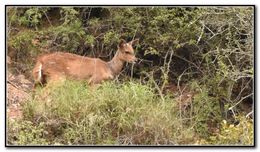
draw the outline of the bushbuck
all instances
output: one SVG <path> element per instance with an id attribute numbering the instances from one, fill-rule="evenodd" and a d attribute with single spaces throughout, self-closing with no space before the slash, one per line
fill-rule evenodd
<path id="1" fill-rule="evenodd" d="M 86 80 L 90 84 L 96 84 L 100 83 L 105 80 L 113 79 L 117 75 L 119 74 L 122 69 L 125 62 L 134 63 L 137 59 L 135 56 L 133 46 L 138 42 L 138 38 L 127 43 L 123 38 L 118 45 L 118 50 L 110 62 L 106 62 L 98 58 L 93 58 L 81 56 L 75 54 L 59 52 L 47 54 L 38 57 L 34 69 L 33 68 L 34 87 L 37 85 L 43 85 L 51 81 L 56 81 L 62 79 L 68 79 L 66 78 L 77 80 Z"/>

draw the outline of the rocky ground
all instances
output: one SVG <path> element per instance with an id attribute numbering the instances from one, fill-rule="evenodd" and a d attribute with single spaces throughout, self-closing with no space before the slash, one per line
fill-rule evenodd
<path id="1" fill-rule="evenodd" d="M 26 79 L 24 75 L 15 75 L 9 72 L 8 71 L 7 82 L 7 115 L 8 119 L 18 119 L 22 118 L 22 115 L 21 104 L 25 101 L 30 97 L 30 92 L 32 88 L 33 84 L 32 82 L 27 79 Z"/>

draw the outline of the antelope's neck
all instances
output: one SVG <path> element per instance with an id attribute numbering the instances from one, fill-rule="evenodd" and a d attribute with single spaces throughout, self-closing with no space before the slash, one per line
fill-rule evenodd
<path id="1" fill-rule="evenodd" d="M 116 53 L 112 60 L 108 62 L 108 65 L 113 75 L 114 76 L 118 75 L 122 69 L 124 64 L 124 60 L 123 62 L 120 58 L 119 60 L 118 52 L 116 52 Z"/>

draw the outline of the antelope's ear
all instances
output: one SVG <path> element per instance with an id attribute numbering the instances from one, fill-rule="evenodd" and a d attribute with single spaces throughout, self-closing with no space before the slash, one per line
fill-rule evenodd
<path id="1" fill-rule="evenodd" d="M 136 40 L 133 40 L 129 43 L 133 46 L 135 46 L 138 42 L 139 44 L 139 39 L 134 39 Z"/>
<path id="2" fill-rule="evenodd" d="M 118 46 L 119 48 L 123 48 L 126 43 L 127 42 L 123 39 L 121 39 Z"/>

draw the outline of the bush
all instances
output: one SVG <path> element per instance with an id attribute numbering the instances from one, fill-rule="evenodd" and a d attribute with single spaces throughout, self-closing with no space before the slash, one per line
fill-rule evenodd
<path id="1" fill-rule="evenodd" d="M 48 142 L 52 143 L 69 144 L 77 145 L 78 144 L 171 144 L 177 143 L 173 137 L 175 128 L 178 123 L 173 112 L 175 103 L 168 97 L 164 102 L 160 102 L 160 98 L 156 96 L 151 88 L 132 82 L 121 84 L 105 83 L 93 91 L 81 83 L 66 81 L 64 85 L 57 87 L 52 87 L 47 89 L 48 95 L 43 97 L 39 94 L 44 90 L 40 90 L 34 99 L 24 104 L 24 119 L 30 121 L 37 125 L 41 123 L 47 125 L 45 130 L 50 130 L 49 135 L 54 134 L 52 138 L 49 138 Z M 56 128 L 53 126 L 60 126 Z"/>
<path id="2" fill-rule="evenodd" d="M 36 125 L 34 124 L 30 121 L 8 121 L 8 144 L 13 145 L 46 145 L 48 144 L 46 134 L 47 133 L 44 129 L 44 123 L 40 123 Z"/>
<path id="3" fill-rule="evenodd" d="M 241 124 L 245 124 L 252 129 L 245 117 L 253 111 L 253 89 L 254 69 L 253 64 L 254 52 L 254 7 L 210 7 L 151 7 L 143 8 L 137 7 L 123 8 L 94 7 L 88 8 L 66 7 L 57 8 L 11 7 L 7 9 L 8 17 L 8 54 L 14 62 L 14 66 L 9 66 L 14 70 L 18 69 L 22 73 L 30 73 L 35 58 L 40 54 L 56 51 L 63 51 L 93 57 L 100 57 L 105 60 L 110 60 L 116 50 L 119 39 L 123 38 L 129 41 L 135 38 L 140 38 L 140 44 L 136 46 L 136 56 L 141 60 L 131 68 L 127 65 L 118 80 L 128 80 L 131 72 L 131 78 L 137 79 L 145 85 L 133 82 L 119 84 L 113 83 L 105 83 L 94 91 L 90 91 L 88 87 L 78 82 L 67 82 L 63 85 L 38 91 L 35 98 L 33 98 L 24 105 L 25 119 L 32 128 L 42 123 L 41 128 L 48 131 L 48 138 L 42 136 L 36 138 L 44 138 L 48 144 L 194 144 L 198 143 L 211 144 L 251 144 L 250 140 L 238 140 L 238 135 L 224 134 L 226 129 L 233 133 L 235 127 L 230 128 L 239 115 Z M 179 108 L 179 98 L 175 96 L 186 92 L 171 91 L 174 93 L 165 93 L 170 86 L 185 87 L 194 95 L 186 109 Z M 222 124 L 223 118 L 228 122 L 229 128 Z M 252 136 L 249 132 L 246 136 L 251 140 Z M 29 139 L 21 142 L 29 144 Z M 238 126 L 242 133 L 247 132 Z M 18 140 L 12 136 L 10 139 Z M 23 130 L 21 127 L 15 130 Z M 19 143 L 18 141 L 9 143 Z"/>
<path id="4" fill-rule="evenodd" d="M 224 120 L 222 121 L 220 131 L 212 136 L 210 136 L 208 141 L 202 140 L 197 144 L 208 144 L 206 145 L 214 144 L 218 145 L 235 146 L 253 146 L 254 144 L 254 136 L 253 123 L 251 119 L 248 119 L 242 116 L 240 116 L 236 119 L 240 122 L 239 123 L 238 125 L 230 124 L 228 124 L 226 120 Z"/>
<path id="5" fill-rule="evenodd" d="M 90 88 L 83 83 L 72 81 L 66 81 L 62 84 L 56 85 L 42 89 L 38 89 L 34 97 L 23 105 L 23 111 L 24 119 L 18 122 L 22 122 L 22 125 L 8 125 L 8 143 L 11 145 L 29 145 L 33 144 L 40 145 L 105 145 L 109 144 L 122 145 L 166 145 L 195 144 L 203 139 L 208 142 L 212 140 L 211 144 L 233 144 L 238 142 L 238 136 L 231 136 L 221 133 L 218 136 L 208 132 L 208 121 L 211 117 L 211 113 L 218 110 L 210 108 L 211 101 L 204 100 L 208 98 L 198 95 L 195 99 L 193 105 L 193 112 L 191 117 L 185 117 L 180 115 L 180 111 L 177 100 L 175 98 L 165 95 L 163 100 L 158 96 L 150 86 L 137 83 L 132 81 L 120 84 L 113 82 L 107 82 L 101 85 L 97 88 Z M 229 136 L 230 139 L 219 141 L 210 139 L 214 138 L 222 138 L 222 136 Z M 249 134 L 245 133 L 245 139 L 252 139 L 252 131 Z M 240 140 L 241 144 L 251 144 L 246 140 Z M 246 128 L 241 128 L 242 133 Z M 252 126 L 247 127 L 252 128 Z"/>

